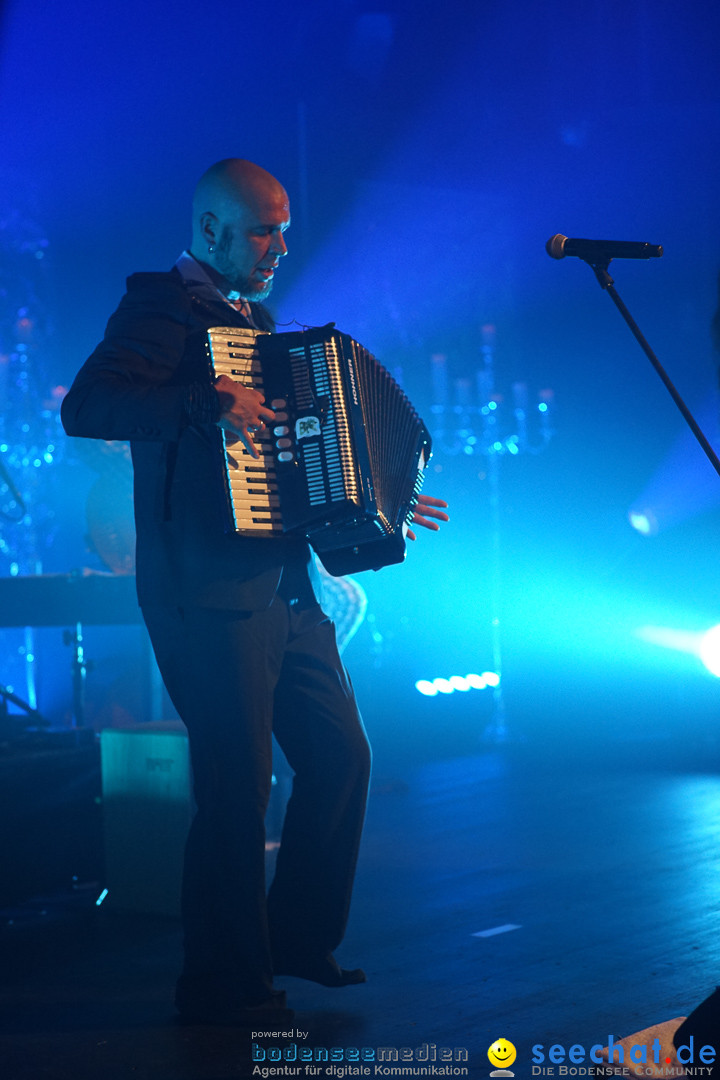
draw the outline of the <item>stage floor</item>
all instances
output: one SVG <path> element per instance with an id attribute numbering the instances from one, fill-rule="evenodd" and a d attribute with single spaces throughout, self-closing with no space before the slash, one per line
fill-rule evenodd
<path id="1" fill-rule="evenodd" d="M 691 1011 L 720 982 L 720 763 L 707 754 L 689 755 L 681 747 L 657 757 L 644 746 L 621 745 L 575 751 L 538 744 L 486 749 L 474 756 L 406 765 L 386 759 L 377 765 L 349 931 L 339 956 L 345 966 L 365 966 L 368 984 L 334 991 L 292 979 L 279 980 L 297 1014 L 292 1028 L 306 1033 L 305 1046 L 333 1048 L 411 1048 L 415 1071 L 432 1047 L 467 1051 L 470 1078 L 489 1075 L 488 1047 L 501 1036 L 516 1045 L 515 1076 L 530 1077 L 533 1045 L 592 1046 Z M 75 894 L 46 897 L 5 914 L 1 937 L 2 1078 L 8 1080 L 217 1080 L 252 1075 L 249 1033 L 227 1029 L 183 1028 L 175 1023 L 171 999 L 181 946 L 177 923 L 156 917 L 120 915 L 94 906 L 95 886 Z M 288 1045 L 277 1039 L 260 1040 L 261 1047 Z"/>

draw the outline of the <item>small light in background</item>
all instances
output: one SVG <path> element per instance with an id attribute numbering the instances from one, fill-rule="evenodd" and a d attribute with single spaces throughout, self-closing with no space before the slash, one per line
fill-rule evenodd
<path id="1" fill-rule="evenodd" d="M 630 524 L 636 531 L 645 536 L 656 535 L 658 531 L 658 523 L 656 517 L 650 509 L 645 509 L 641 511 L 637 510 L 633 510 L 629 512 L 628 517 Z"/>
<path id="2" fill-rule="evenodd" d="M 487 671 L 481 674 L 470 673 L 464 676 L 454 675 L 448 678 L 438 677 L 432 680 L 418 680 L 415 684 L 416 690 L 425 696 L 434 697 L 440 694 L 448 695 L 456 692 L 466 692 L 473 689 L 481 690 L 489 687 L 494 688 L 500 685 L 500 676 L 495 672 Z"/>

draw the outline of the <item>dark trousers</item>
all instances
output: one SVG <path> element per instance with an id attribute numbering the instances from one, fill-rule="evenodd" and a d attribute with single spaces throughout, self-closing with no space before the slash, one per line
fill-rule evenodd
<path id="1" fill-rule="evenodd" d="M 144 614 L 162 677 L 172 700 L 189 733 L 197 809 L 186 844 L 182 907 L 185 941 L 185 965 L 178 988 L 184 995 L 252 1005 L 267 998 L 272 990 L 272 954 L 320 958 L 336 948 L 344 935 L 365 809 L 370 770 L 370 751 L 350 684 L 337 651 L 333 626 L 316 603 L 289 603 L 278 595 L 266 611 L 236 612 L 211 609 L 145 609 Z M 264 819 L 271 791 L 273 731 L 295 775 L 283 829 L 274 880 L 266 898 Z"/>

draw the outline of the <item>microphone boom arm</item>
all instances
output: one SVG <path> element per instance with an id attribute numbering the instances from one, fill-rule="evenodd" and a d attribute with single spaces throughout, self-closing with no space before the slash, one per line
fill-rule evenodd
<path id="1" fill-rule="evenodd" d="M 720 460 L 658 358 L 652 349 L 615 288 L 614 282 L 608 271 L 609 259 L 592 262 L 585 260 L 593 270 L 602 289 L 608 293 L 634 336 L 650 361 L 716 472 L 720 477 Z"/>

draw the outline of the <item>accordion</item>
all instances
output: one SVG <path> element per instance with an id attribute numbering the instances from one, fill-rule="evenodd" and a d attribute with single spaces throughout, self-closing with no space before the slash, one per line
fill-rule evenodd
<path id="1" fill-rule="evenodd" d="M 330 575 L 344 575 L 401 562 L 405 555 L 405 538 L 431 452 L 431 440 L 427 430 L 398 384 L 367 350 L 332 325 L 302 331 L 270 334 L 252 329 L 216 327 L 207 331 L 211 371 L 217 376 L 226 375 L 260 392 L 276 415 L 254 440 L 261 457 L 254 459 L 242 443 L 223 430 L 225 482 L 229 529 L 243 536 L 268 537 L 291 533 L 305 537 Z"/>

